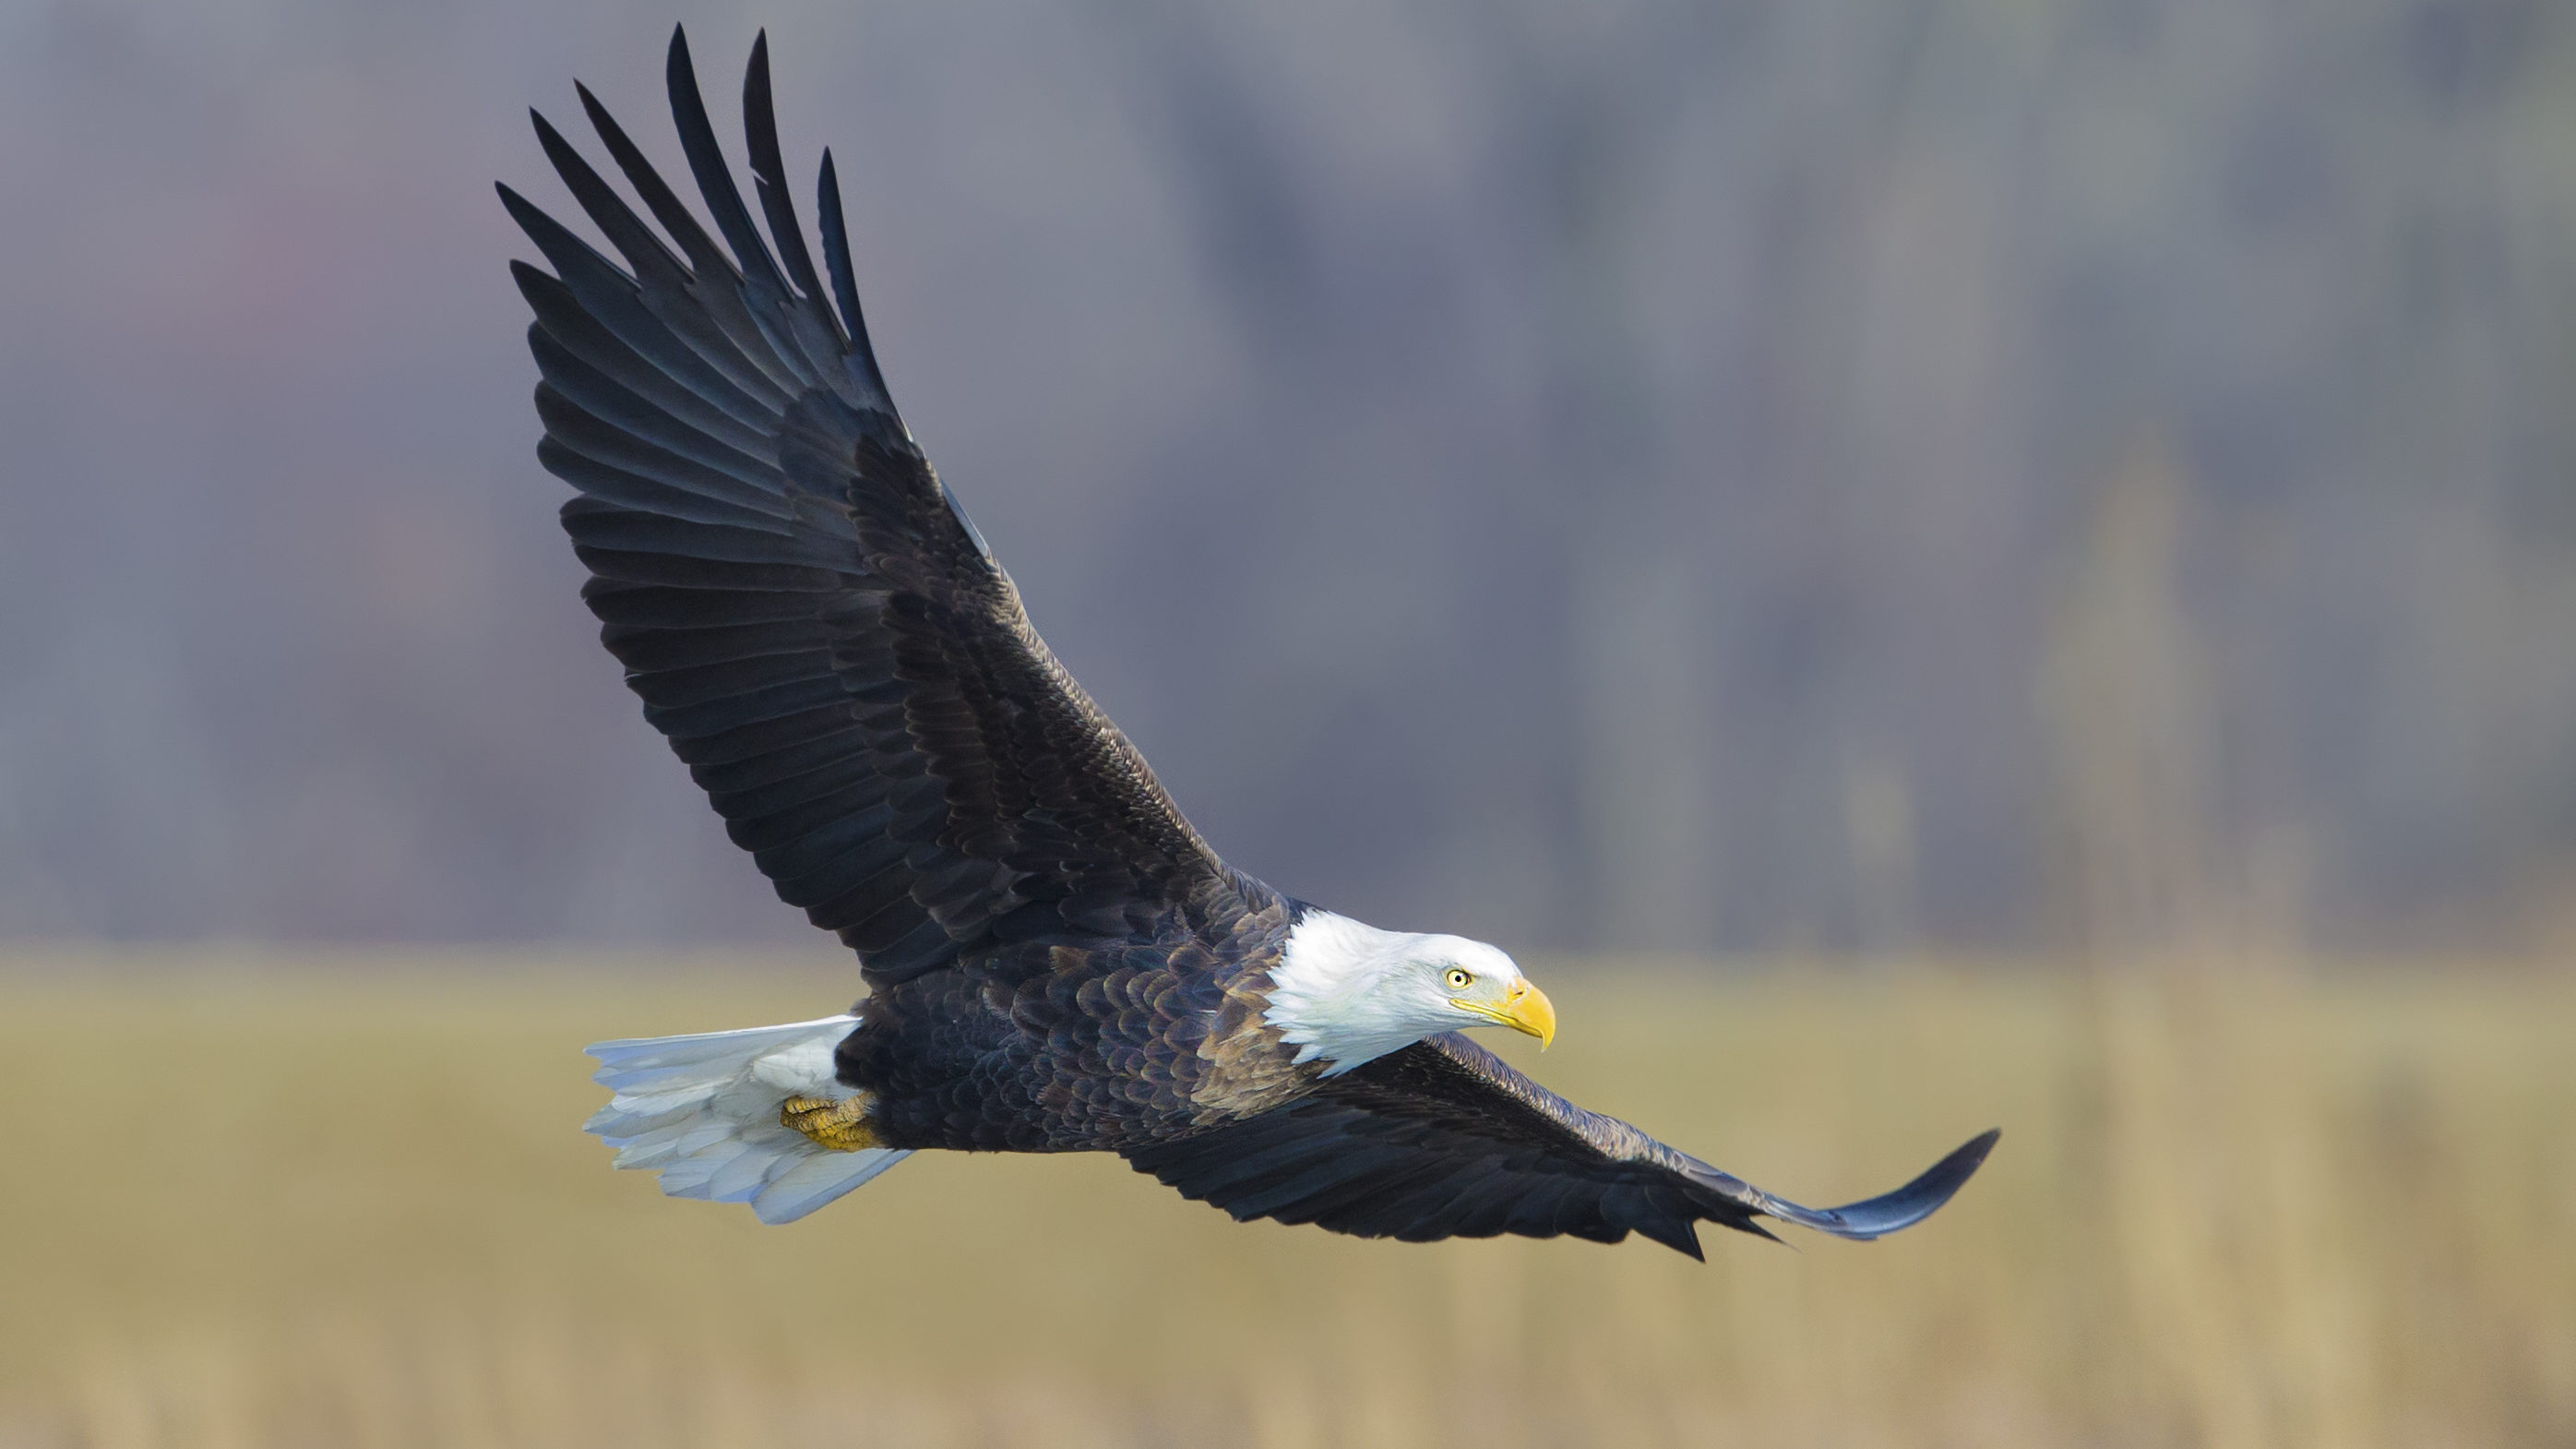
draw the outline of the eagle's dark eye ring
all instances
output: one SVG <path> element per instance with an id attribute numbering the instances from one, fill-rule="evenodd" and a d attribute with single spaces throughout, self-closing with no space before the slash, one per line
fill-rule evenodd
<path id="1" fill-rule="evenodd" d="M 1473 978 L 1470 972 L 1462 968 L 1453 968 L 1447 971 L 1444 979 L 1449 989 L 1454 991 L 1466 989 L 1472 982 Z"/>

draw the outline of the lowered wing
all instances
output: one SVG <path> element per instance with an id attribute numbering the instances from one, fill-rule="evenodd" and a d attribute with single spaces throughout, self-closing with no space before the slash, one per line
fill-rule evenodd
<path id="1" fill-rule="evenodd" d="M 585 88 L 588 118 L 660 234 L 540 115 L 538 138 L 573 197 L 624 260 L 615 263 L 504 185 L 501 200 L 555 270 L 512 264 L 531 308 L 543 465 L 578 491 L 561 518 L 592 578 L 583 591 L 631 688 L 777 893 L 858 950 L 869 979 L 881 985 L 934 970 L 981 943 L 1073 933 L 1121 935 L 1224 890 L 1232 877 L 1174 807 L 1138 754 L 1032 631 L 1013 586 L 899 420 L 866 338 L 830 154 L 823 157 L 817 201 L 833 303 L 807 249 L 786 186 L 772 110 L 765 36 L 752 51 L 743 100 L 748 149 L 767 240 L 736 190 L 701 100 L 684 35 L 675 29 L 666 70 L 671 105 L 689 165 L 720 245 Z"/>
<path id="2" fill-rule="evenodd" d="M 1458 1237 L 1570 1235 L 1618 1243 L 1632 1230 L 1698 1259 L 1697 1223 L 1703 1220 L 1768 1237 L 1758 1219 L 1768 1218 L 1851 1239 L 1871 1239 L 1918 1223 L 1946 1202 L 1977 1169 L 2000 1134 L 1992 1130 L 1964 1144 L 1906 1186 L 1882 1196 L 1832 1209 L 1812 1209 L 1778 1198 L 1654 1140 L 1626 1123 L 1582 1109 L 1549 1092 L 1461 1035 L 1430 1038 L 1321 1083 L 1313 1096 L 1258 1117 L 1124 1154 L 1135 1167 L 1242 1220 L 1266 1217 L 1362 1236 L 1421 1241 Z"/>

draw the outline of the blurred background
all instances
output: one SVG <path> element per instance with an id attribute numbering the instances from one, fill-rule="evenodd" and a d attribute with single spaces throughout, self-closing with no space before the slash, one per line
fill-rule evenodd
<path id="1" fill-rule="evenodd" d="M 1779 0 L 1730 4 L 599 3 L 0 0 L 0 875 L 0 1095 L 51 1105 L 0 1163 L 0 1285 L 0 1376 L 0 1444 L 1239 1442 L 1698 1442 L 1722 1428 L 1798 1443 L 2576 1443 L 2576 390 L 2576 4 L 2568 0 Z M 568 216 L 523 112 L 578 126 L 578 75 L 677 173 L 658 77 L 672 21 L 686 19 L 728 148 L 740 58 L 769 26 L 790 171 L 837 154 L 871 327 L 905 417 L 1021 584 L 1037 624 L 1233 864 L 1364 919 L 1492 938 L 1547 971 L 1570 1027 L 1549 1078 L 1793 1197 L 1873 1192 L 1991 1120 L 2008 1132 L 1989 1174 L 1921 1233 L 1867 1251 L 1713 1243 L 1709 1270 L 1649 1249 L 1489 1243 L 1402 1251 L 1227 1223 L 1100 1163 L 920 1163 L 789 1235 L 613 1179 L 564 1125 L 587 1109 L 580 1040 L 811 1016 L 853 978 L 734 850 L 598 649 L 543 473 L 498 178 Z M 929 1254 L 869 1295 L 784 1312 L 829 1241 L 876 1273 L 871 1225 Z M 1263 1317 L 1272 1375 L 1210 1356 L 1214 1315 Z M 1561 1390 L 1545 1400 L 1459 1397 L 1457 1373 L 1497 1365 Z M 1155 1299 L 1113 1268 L 1162 1251 L 1196 1265 Z M 1009 1349 L 1010 1369 L 970 1374 L 921 1325 Z M 1111 1343 L 1193 1375 L 1202 1392 L 1153 1391 Z M 895 1364 L 912 1377 L 886 1414 L 842 1413 Z"/>
<path id="2" fill-rule="evenodd" d="M 1038 623 L 1228 857 L 1285 889 L 1373 918 L 1579 949 L 2037 947 L 2108 902 L 2087 872 L 2124 870 L 2336 946 L 2563 938 L 2576 868 L 2576 6 L 2503 0 L 1655 5 L 826 5 L 691 10 L 710 88 L 729 94 L 755 26 L 773 27 L 785 141 L 800 175 L 837 146 L 872 323 L 908 419 L 1020 580 Z M 580 75 L 676 166 L 658 85 L 670 6 L 19 2 L 0 14 L 5 473 L 1 496 L 0 691 L 0 930 L 21 938 L 666 941 L 799 940 L 613 681 L 550 513 L 565 491 L 535 468 L 523 310 L 501 263 L 531 254 L 490 195 L 497 177 L 565 210 L 523 109 L 576 123 Z M 2142 770 L 2175 867 L 2119 866 L 2101 778 Z"/>

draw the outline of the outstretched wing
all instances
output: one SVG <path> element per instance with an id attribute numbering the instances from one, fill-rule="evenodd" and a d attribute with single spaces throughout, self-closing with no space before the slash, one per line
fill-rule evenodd
<path id="1" fill-rule="evenodd" d="M 1620 1242 L 1632 1230 L 1698 1259 L 1696 1223 L 1703 1220 L 1768 1237 L 1758 1218 L 1779 1220 L 1845 1238 L 1867 1240 L 1908 1227 L 1936 1211 L 1976 1171 L 2000 1134 L 1992 1130 L 1961 1146 L 1913 1181 L 1889 1194 L 1833 1209 L 1810 1209 L 1773 1196 L 1653 1139 L 1624 1122 L 1588 1111 L 1557 1097 L 1459 1034 L 1436 1036 L 1319 1083 L 1314 1095 L 1259 1117 L 1125 1154 L 1133 1166 L 1242 1220 L 1266 1217 L 1362 1236 L 1418 1241 L 1504 1234 Z"/>
<path id="2" fill-rule="evenodd" d="M 936 969 L 978 942 L 1127 932 L 1224 887 L 1230 875 L 1180 815 L 1137 753 L 1033 633 L 1013 586 L 899 420 L 866 339 L 829 152 L 822 161 L 817 205 L 837 313 L 808 253 L 786 189 L 772 111 L 765 37 L 753 47 L 743 99 L 749 158 L 775 258 L 737 192 L 700 99 L 684 35 L 675 30 L 666 70 L 674 121 L 721 248 L 586 88 L 580 96 L 598 135 L 676 253 L 541 115 L 537 136 L 575 199 L 626 262 L 622 269 L 504 185 L 500 198 L 555 270 L 512 264 L 531 308 L 543 465 L 579 491 L 561 518 L 592 578 L 583 593 L 647 712 L 781 896 L 852 946 L 880 985 Z"/>

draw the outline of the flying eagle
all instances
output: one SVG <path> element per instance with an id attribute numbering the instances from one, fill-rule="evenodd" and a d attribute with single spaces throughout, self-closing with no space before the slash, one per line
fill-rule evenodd
<path id="1" fill-rule="evenodd" d="M 920 1150 L 1104 1151 L 1230 1214 L 1413 1241 L 1507 1233 L 1622 1241 L 1632 1230 L 1697 1258 L 1700 1220 L 1768 1237 L 1760 1218 L 1864 1240 L 1920 1222 L 1978 1168 L 1998 1134 L 1979 1135 L 1896 1192 L 1831 1210 L 1802 1208 L 1547 1091 L 1458 1033 L 1488 1023 L 1551 1040 L 1553 1006 L 1501 949 L 1455 936 L 1385 931 L 1301 902 L 1227 866 L 1182 816 L 1138 753 L 1039 640 L 1010 579 L 900 420 L 867 339 L 830 152 L 821 161 L 817 201 L 825 276 L 807 252 L 776 141 L 765 36 L 752 49 L 742 102 L 764 241 L 720 153 L 681 32 L 667 57 L 668 98 L 713 236 L 585 87 L 580 103 L 659 233 L 539 114 L 542 149 L 623 267 L 504 185 L 501 200 L 554 270 L 512 263 L 533 321 L 542 466 L 577 490 L 560 517 L 591 577 L 582 592 L 632 690 L 778 895 L 856 950 L 869 994 L 848 1013 L 791 1025 L 594 1045 L 612 1099 L 586 1126 L 673 1195 L 749 1204 L 766 1223 L 799 1219 Z"/>

